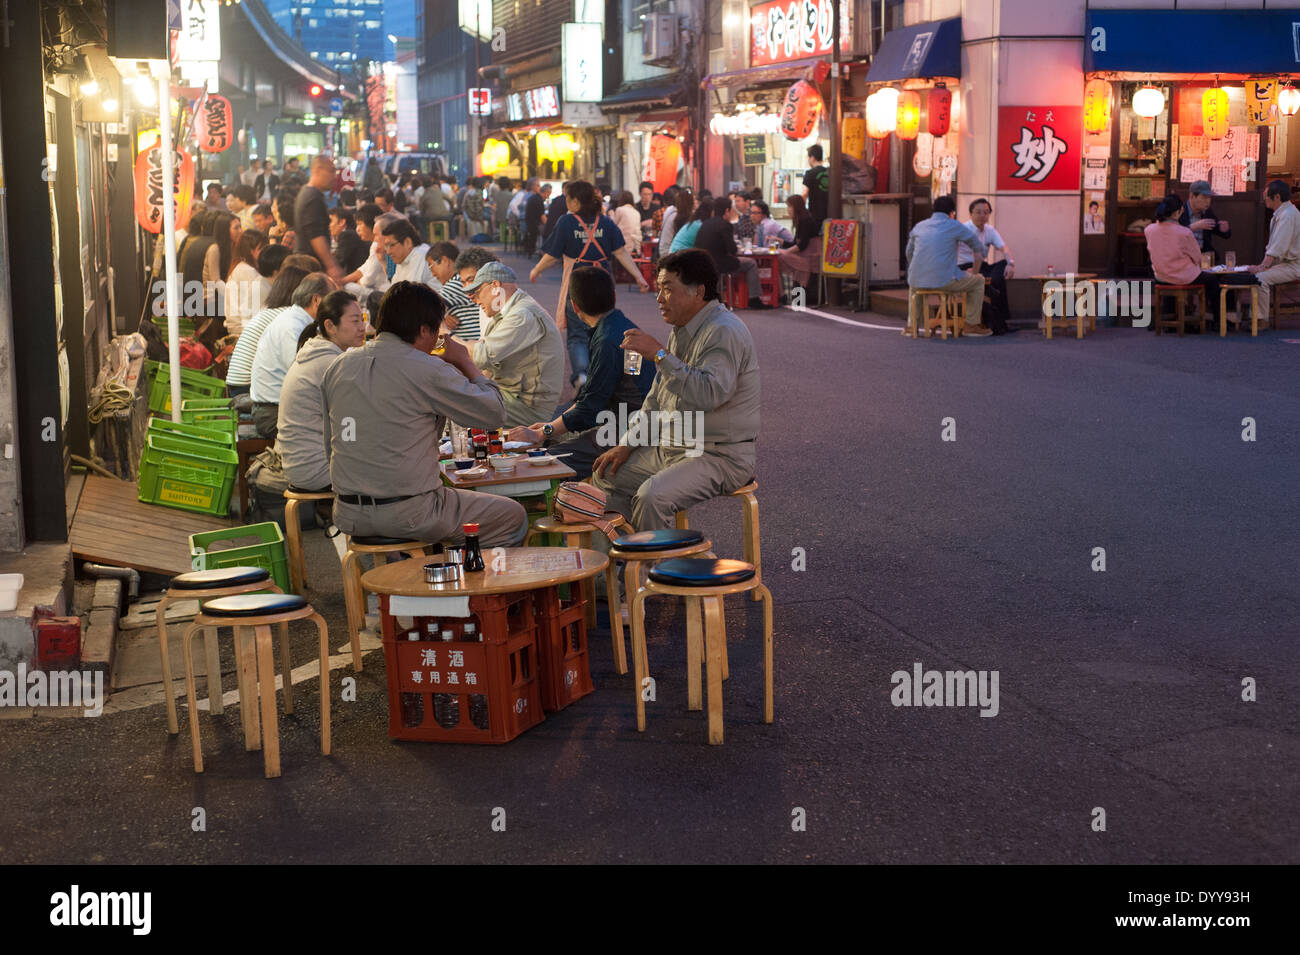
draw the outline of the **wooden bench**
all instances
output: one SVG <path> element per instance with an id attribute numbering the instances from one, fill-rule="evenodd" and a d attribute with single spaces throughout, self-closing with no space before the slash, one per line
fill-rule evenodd
<path id="1" fill-rule="evenodd" d="M 1175 328 L 1180 337 L 1184 336 L 1186 323 L 1199 324 L 1202 335 L 1206 329 L 1206 298 L 1205 287 L 1201 285 L 1170 285 L 1157 283 L 1154 287 L 1155 320 L 1156 334 L 1160 335 L 1164 327 Z M 1163 302 L 1167 298 L 1173 298 L 1175 302 L 1175 315 L 1171 320 L 1164 317 Z M 1188 296 L 1195 297 L 1197 303 L 1195 315 L 1187 317 Z"/>

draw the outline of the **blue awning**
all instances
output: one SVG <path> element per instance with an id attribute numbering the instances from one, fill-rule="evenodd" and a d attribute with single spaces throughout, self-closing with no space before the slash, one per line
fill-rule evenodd
<path id="1" fill-rule="evenodd" d="M 1263 74 L 1300 72 L 1300 10 L 1231 10 L 1211 11 L 1181 10 L 1101 10 L 1088 12 L 1084 49 L 1085 72 L 1183 73 L 1192 74 L 1223 73 Z"/>
<path id="2" fill-rule="evenodd" d="M 943 77 L 961 77 L 961 18 L 953 18 L 895 29 L 885 34 L 881 47 L 873 59 L 867 78 L 867 83 L 890 82 L 905 79 Z"/>

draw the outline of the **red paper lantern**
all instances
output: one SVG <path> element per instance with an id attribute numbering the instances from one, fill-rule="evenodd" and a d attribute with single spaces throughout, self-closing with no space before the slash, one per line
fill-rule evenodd
<path id="1" fill-rule="evenodd" d="M 676 182 L 681 154 L 681 144 L 677 138 L 669 135 L 655 134 L 651 138 L 642 177 L 652 183 L 656 192 L 662 193 Z"/>
<path id="2" fill-rule="evenodd" d="M 156 142 L 138 155 L 134 173 L 135 195 L 135 212 L 138 223 L 148 232 L 156 234 L 160 232 L 163 224 L 163 180 L 160 143 Z M 195 173 L 193 158 L 183 150 L 175 150 L 174 167 L 175 223 L 177 229 L 185 228 L 190 218 Z"/>
<path id="3" fill-rule="evenodd" d="M 203 102 L 199 119 L 198 138 L 200 149 L 209 153 L 220 153 L 229 148 L 233 140 L 233 112 L 229 99 L 220 95 L 208 95 Z"/>
<path id="4" fill-rule="evenodd" d="M 782 134 L 788 139 L 796 141 L 808 138 L 816 128 L 820 115 L 822 104 L 820 96 L 813 85 L 804 80 L 799 80 L 788 91 L 780 113 L 780 126 Z"/>
<path id="5" fill-rule="evenodd" d="M 943 83 L 938 83 L 929 93 L 928 101 L 929 105 L 929 132 L 933 135 L 939 137 L 944 136 L 948 133 L 950 126 L 952 95 Z"/>

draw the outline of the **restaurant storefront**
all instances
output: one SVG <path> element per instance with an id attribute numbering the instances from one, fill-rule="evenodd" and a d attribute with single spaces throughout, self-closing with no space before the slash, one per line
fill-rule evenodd
<path id="1" fill-rule="evenodd" d="M 539 86 L 521 86 L 497 98 L 493 111 L 493 127 L 487 130 L 477 167 L 484 174 L 511 176 L 517 179 L 535 176 L 543 180 L 561 180 L 572 178 L 579 149 L 579 129 L 565 124 L 559 83 L 550 83 Z"/>
<path id="2" fill-rule="evenodd" d="M 1300 176 L 1300 96 L 1291 85 L 1300 75 L 1300 10 L 1179 11 L 1108 10 L 1088 12 L 1084 58 L 1082 196 L 1079 229 L 1079 269 L 1118 274 L 1150 274 L 1142 230 L 1162 197 L 1173 193 L 1186 200 L 1193 181 L 1208 180 L 1213 190 L 1213 211 L 1228 224 L 1232 236 L 1214 239 L 1219 265 L 1230 251 L 1242 265 L 1261 260 L 1269 215 L 1259 198 L 1268 180 L 1281 179 L 1295 186 Z M 1162 37 L 1157 46 L 1145 38 Z"/>
<path id="3" fill-rule="evenodd" d="M 611 164 L 611 188 L 615 191 L 627 190 L 636 197 L 640 181 L 651 181 L 659 194 L 672 185 L 691 186 L 694 180 L 694 152 L 689 111 L 682 103 L 684 92 L 680 84 L 654 81 L 634 86 L 606 97 L 600 107 L 603 114 L 618 120 L 616 137 L 620 153 Z"/>

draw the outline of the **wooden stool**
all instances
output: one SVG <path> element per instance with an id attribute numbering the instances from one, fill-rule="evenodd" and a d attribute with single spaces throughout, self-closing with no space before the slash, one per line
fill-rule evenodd
<path id="1" fill-rule="evenodd" d="M 960 336 L 965 317 L 965 295 L 938 289 L 911 288 L 909 302 L 909 334 L 914 338 L 918 337 L 918 326 L 924 330 L 924 337 L 929 337 L 931 328 L 936 326 L 940 328 L 941 337 L 947 338 L 948 322 L 951 318 L 954 338 Z M 919 317 L 917 312 L 918 306 L 920 310 Z"/>
<path id="2" fill-rule="evenodd" d="M 396 553 L 412 556 L 423 556 L 427 545 L 423 542 L 404 539 L 373 536 L 348 537 L 347 550 L 342 561 L 342 575 L 347 616 L 354 670 L 359 673 L 363 670 L 359 635 L 365 624 L 365 595 L 361 580 L 359 557 L 363 554 L 384 555 Z"/>
<path id="3" fill-rule="evenodd" d="M 173 577 L 156 610 L 156 623 L 159 642 L 167 716 L 168 732 L 175 735 L 179 732 L 174 697 L 165 620 L 165 610 L 170 603 L 183 599 L 201 599 L 230 596 L 258 591 L 281 592 L 266 568 L 251 567 L 230 567 L 186 573 Z M 206 668 L 209 700 L 213 714 L 223 714 L 222 685 L 217 642 L 213 639 L 205 639 Z M 287 625 L 282 631 L 282 638 L 287 639 Z"/>
<path id="4" fill-rule="evenodd" d="M 321 753 L 329 756 L 330 741 L 328 635 L 325 622 L 301 596 L 280 594 L 249 594 L 214 599 L 203 605 L 200 613 L 183 634 L 187 693 L 195 772 L 203 773 L 203 764 L 191 648 L 192 637 L 205 628 L 231 627 L 234 631 L 238 672 L 240 677 L 240 707 L 247 751 L 263 748 L 266 779 L 281 776 L 274 665 L 270 626 L 282 624 L 281 657 L 285 714 L 293 713 L 292 679 L 286 623 L 299 619 L 312 619 L 319 631 L 320 677 Z M 250 628 L 255 632 L 251 646 L 242 646 Z M 258 705 L 259 697 L 261 714 L 259 723 Z"/>
<path id="5" fill-rule="evenodd" d="M 433 220 L 428 223 L 429 243 L 431 245 L 438 242 L 448 241 L 448 228 L 449 224 L 447 220 Z"/>
<path id="6" fill-rule="evenodd" d="M 624 586 L 629 604 L 629 619 L 631 623 L 631 600 L 640 588 L 640 567 L 644 563 L 711 552 L 712 545 L 698 530 L 665 530 L 635 533 L 615 539 L 609 553 L 609 563 L 606 569 L 606 583 L 610 606 L 612 644 L 617 672 L 624 675 L 627 671 L 618 588 L 616 562 L 620 560 L 625 561 Z"/>
<path id="7" fill-rule="evenodd" d="M 528 531 L 523 546 L 530 546 L 534 534 L 556 534 L 564 536 L 564 547 L 592 548 L 592 533 L 605 533 L 592 523 L 565 523 L 549 516 L 535 521 Z M 596 624 L 595 577 L 587 577 L 581 584 L 586 604 L 586 620 L 588 628 L 594 628 Z M 616 512 L 607 512 L 603 518 L 615 528 L 628 527 L 626 519 Z M 617 589 L 609 599 L 611 619 L 619 612 Z"/>
<path id="8" fill-rule="evenodd" d="M 756 497 L 757 481 L 752 481 L 725 496 L 742 499 L 742 544 L 744 561 L 755 566 L 755 578 L 758 583 L 762 583 L 758 501 Z M 687 510 L 683 510 L 676 513 L 676 525 L 679 530 L 685 530 L 689 527 Z M 751 600 L 756 601 L 762 598 L 755 588 L 750 593 Z"/>
<path id="9" fill-rule="evenodd" d="M 686 597 L 687 606 L 687 644 L 688 710 L 702 709 L 700 671 L 702 651 L 705 659 L 708 689 L 708 741 L 715 745 L 723 743 L 722 681 L 726 678 L 726 643 L 723 599 L 726 595 L 754 590 L 764 602 L 764 721 L 772 724 L 774 717 L 773 682 L 773 606 L 770 591 L 757 580 L 755 566 L 741 561 L 694 558 L 681 558 L 664 561 L 650 570 L 646 584 L 631 598 L 631 618 L 637 721 L 638 732 L 645 730 L 645 704 L 642 692 L 643 681 L 649 676 L 642 605 L 650 595 L 661 594 Z"/>
<path id="10" fill-rule="evenodd" d="M 1206 314 L 1205 287 L 1200 285 L 1177 285 L 1155 284 L 1156 334 L 1161 334 L 1163 327 L 1168 326 L 1177 329 L 1177 334 L 1182 337 L 1185 331 L 1185 323 L 1199 324 L 1201 333 L 1204 334 L 1206 326 Z M 1176 305 L 1175 318 L 1166 320 L 1163 314 L 1163 298 L 1174 298 Z M 1194 295 L 1197 301 L 1197 311 L 1192 319 L 1186 317 L 1187 298 L 1189 294 Z"/>
<path id="11" fill-rule="evenodd" d="M 1220 337 L 1226 336 L 1227 326 L 1227 297 L 1230 292 L 1244 293 L 1250 291 L 1251 333 L 1253 337 L 1257 336 L 1259 328 L 1260 311 L 1259 300 L 1259 285 L 1222 285 L 1220 289 L 1220 306 L 1219 311 Z M 1236 314 L 1238 327 L 1242 324 L 1241 312 L 1242 302 L 1238 297 Z"/>
<path id="12" fill-rule="evenodd" d="M 301 528 L 298 516 L 299 502 L 310 501 L 333 500 L 333 491 L 309 491 L 297 489 L 291 486 L 285 490 L 285 526 L 291 586 L 292 593 L 301 594 L 306 585 L 305 574 L 305 562 L 302 549 Z"/>

